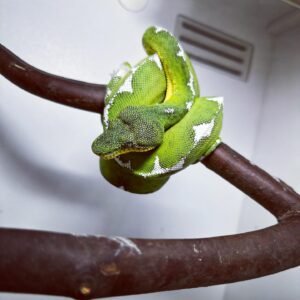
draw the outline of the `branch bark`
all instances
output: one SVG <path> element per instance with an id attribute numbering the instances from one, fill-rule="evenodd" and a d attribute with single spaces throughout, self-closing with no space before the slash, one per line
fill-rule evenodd
<path id="1" fill-rule="evenodd" d="M 51 74 L 40 70 L 28 64 L 14 54 L 2 45 L 0 43 L 0 73 L 14 84 L 32 94 L 58 103 L 88 111 L 100 113 L 103 109 L 103 100 L 106 90 L 106 85 L 95 84 L 69 79 Z"/>
<path id="2" fill-rule="evenodd" d="M 0 291 L 68 296 L 78 299 L 93 298 L 154 292 L 214 285 L 260 277 L 300 265 L 299 249 L 300 245 L 300 235 L 295 233 L 300 231 L 300 218 L 291 218 L 279 224 L 259 231 L 229 236 L 201 239 L 179 240 L 158 240 L 128 239 L 112 237 L 92 237 L 74 236 L 66 234 L 8 229 L 0 230 L 1 244 L 6 246 L 0 248 L 0 272 L 1 276 Z"/>
<path id="3" fill-rule="evenodd" d="M 204 165 L 247 194 L 269 211 L 278 219 L 279 223 L 265 229 L 242 234 L 210 238 L 182 240 L 162 240 L 128 239 L 120 237 L 87 237 L 29 230 L 0 229 L 0 242 L 6 247 L 0 247 L 0 291 L 68 296 L 80 299 L 144 293 L 205 286 L 239 281 L 271 274 L 300 265 L 300 196 L 290 187 L 251 163 L 225 144 L 221 144 L 213 153 L 202 161 Z M 0 51 L 0 73 L 18 86 L 38 96 L 74 107 L 96 112 L 102 112 L 105 86 L 85 83 L 51 75 L 32 67 L 1 46 Z"/>
<path id="4" fill-rule="evenodd" d="M 242 156 L 225 144 L 223 142 L 211 155 L 205 158 L 202 162 L 205 166 L 215 172 L 261 205 L 276 217 L 279 221 L 291 215 L 300 213 L 299 209 L 300 201 L 300 196 L 289 186 L 278 178 L 275 178 Z"/>

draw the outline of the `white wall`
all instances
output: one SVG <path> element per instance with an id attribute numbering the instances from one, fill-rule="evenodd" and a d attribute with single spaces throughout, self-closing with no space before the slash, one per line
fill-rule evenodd
<path id="1" fill-rule="evenodd" d="M 203 237 L 236 233 L 243 194 L 201 165 L 195 165 L 173 177 L 162 190 L 154 194 L 143 196 L 126 193 L 111 186 L 100 176 L 97 159 L 90 150 L 91 141 L 99 134 L 100 128 L 99 116 L 58 105 L 35 97 L 17 88 L 1 77 L 0 82 L 0 225 L 8 227 L 29 228 L 91 234 L 95 233 L 150 238 L 178 238 Z M 154 24 L 173 30 L 177 13 L 183 14 L 253 43 L 255 51 L 249 82 L 241 82 L 195 63 L 203 95 L 220 95 L 225 97 L 225 116 L 222 136 L 224 141 L 247 157 L 252 156 L 269 63 L 270 42 L 262 29 L 262 22 L 258 22 L 256 9 L 250 10 L 239 1 L 151 0 L 144 12 L 132 13 L 125 10 L 116 1 L 84 0 L 45 1 L 31 0 L 0 0 L 0 42 L 31 64 L 46 71 L 72 78 L 93 82 L 106 83 L 112 70 L 124 61 L 137 62 L 145 55 L 141 45 L 141 36 L 148 26 Z M 133 297 L 128 299 L 223 299 L 224 285 L 208 288 L 188 290 Z M 2 294 L 0 299 L 33 299 L 32 296 L 10 296 Z M 36 299 L 45 299 L 37 295 Z"/>
<path id="2" fill-rule="evenodd" d="M 300 191 L 300 184 L 299 180 L 300 172 L 300 141 L 299 136 L 300 124 L 300 29 L 284 34 L 274 40 L 274 47 L 272 51 L 272 62 L 268 84 L 266 88 L 266 94 L 261 116 L 260 125 L 258 129 L 258 136 L 253 157 L 253 161 L 263 168 L 271 174 L 282 179 L 290 185 L 299 193 Z M 282 299 L 297 300 L 300 298 L 300 270 L 299 267 L 270 276 L 254 280 L 228 285 L 226 292 L 225 300 L 241 299 L 241 293 L 244 300 L 253 299 L 278 300 Z M 239 227 L 239 231 L 246 231 L 264 227 L 274 223 L 274 218 L 267 212 L 252 201 L 247 198 L 243 203 Z"/>

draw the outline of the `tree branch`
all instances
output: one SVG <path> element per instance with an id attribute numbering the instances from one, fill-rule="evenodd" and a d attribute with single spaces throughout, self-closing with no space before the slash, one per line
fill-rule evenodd
<path id="1" fill-rule="evenodd" d="M 300 265 L 299 249 L 300 245 L 300 218 L 290 218 L 280 224 L 261 230 L 248 233 L 229 236 L 201 239 L 179 240 L 157 240 L 129 239 L 109 237 L 92 237 L 74 236 L 66 234 L 8 229 L 0 230 L 1 244 L 6 246 L 0 248 L 0 290 L 5 291 L 66 296 L 78 299 L 103 297 L 156 292 L 220 284 L 260 277 Z"/>
<path id="2" fill-rule="evenodd" d="M 32 66 L 22 60 L 2 45 L 0 43 L 0 74 L 19 87 L 39 97 L 72 107 L 99 113 L 103 110 L 103 99 L 107 88 L 104 85 L 88 83 L 65 78 L 47 73 Z"/>
<path id="3" fill-rule="evenodd" d="M 251 163 L 225 144 L 221 144 L 214 152 L 202 161 L 204 165 L 244 192 L 277 217 L 279 224 L 265 229 L 242 234 L 212 238 L 181 240 L 163 240 L 129 239 L 117 237 L 87 237 L 29 230 L 0 229 L 0 242 L 6 247 L 0 247 L 0 291 L 68 296 L 82 299 L 153 292 L 212 285 L 239 281 L 271 274 L 300 265 L 300 196 L 283 182 L 275 179 L 267 173 Z M 74 107 L 96 112 L 102 112 L 105 86 L 85 83 L 51 75 L 32 67 L 1 46 L 0 51 L 0 73 L 18 86 L 38 96 Z"/>
<path id="4" fill-rule="evenodd" d="M 236 152 L 224 143 L 222 143 L 211 155 L 205 158 L 202 162 L 205 166 L 215 172 L 261 205 L 276 217 L 280 221 L 291 214 L 298 213 L 300 214 L 300 196 L 288 185 L 279 179 L 273 177 L 263 170 Z"/>

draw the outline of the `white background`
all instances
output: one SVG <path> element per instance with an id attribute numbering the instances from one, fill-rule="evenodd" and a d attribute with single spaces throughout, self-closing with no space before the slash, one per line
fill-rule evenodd
<path id="1" fill-rule="evenodd" d="M 112 72 L 122 61 L 136 62 L 145 56 L 141 43 L 142 34 L 148 26 L 155 24 L 173 31 L 177 14 L 182 14 L 254 44 L 255 50 L 248 82 L 239 81 L 195 62 L 195 68 L 199 79 L 202 95 L 224 95 L 225 103 L 224 122 L 222 137 L 227 144 L 271 173 L 282 178 L 300 192 L 299 132 L 300 128 L 300 59 L 299 55 L 300 31 L 292 30 L 276 37 L 269 36 L 266 28 L 270 21 L 290 10 L 289 6 L 276 0 L 180 0 L 151 0 L 142 12 L 131 12 L 124 9 L 117 0 L 43 0 L 0 0 L 0 42 L 26 61 L 43 70 L 71 78 L 98 83 L 107 83 Z M 180 238 L 205 237 L 230 234 L 261 228 L 275 223 L 275 219 L 236 189 L 200 164 L 195 165 L 173 177 L 163 189 L 151 195 L 133 195 L 114 188 L 101 177 L 98 168 L 98 161 L 90 149 L 91 141 L 101 132 L 100 119 L 98 115 L 69 108 L 35 97 L 14 86 L 0 76 L 0 227 L 29 228 L 64 232 L 114 235 L 149 238 Z M 296 268 L 268 277 L 234 284 L 140 296 L 123 297 L 119 299 L 241 299 L 241 293 L 244 299 L 300 299 L 300 271 Z M 50 297 L 0 294 L 0 299 L 47 299 Z"/>

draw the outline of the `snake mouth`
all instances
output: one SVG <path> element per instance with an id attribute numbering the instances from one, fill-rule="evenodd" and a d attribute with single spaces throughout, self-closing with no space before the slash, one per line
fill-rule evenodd
<path id="1" fill-rule="evenodd" d="M 156 147 L 136 147 L 132 148 L 120 149 L 109 153 L 103 154 L 101 156 L 103 159 L 108 160 L 113 159 L 121 155 L 133 152 L 147 152 L 154 149 Z"/>

